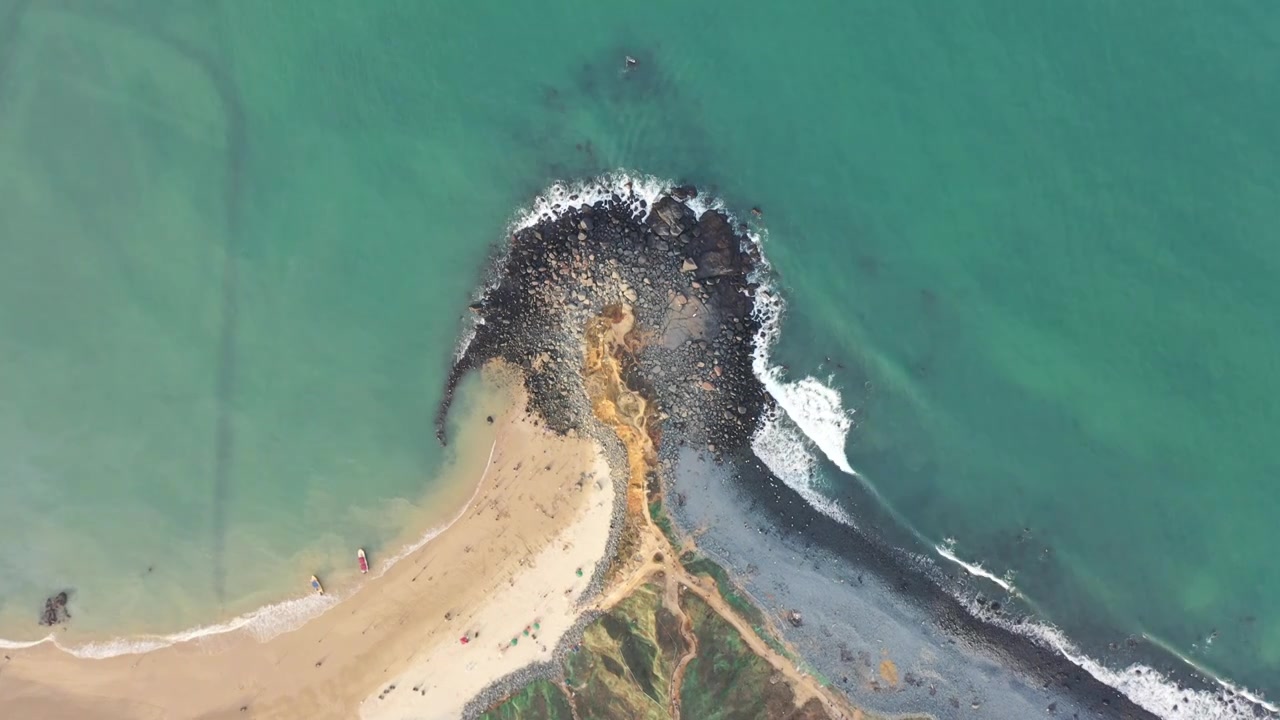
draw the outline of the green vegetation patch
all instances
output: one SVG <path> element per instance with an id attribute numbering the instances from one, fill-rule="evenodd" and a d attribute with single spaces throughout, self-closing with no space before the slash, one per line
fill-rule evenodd
<path id="1" fill-rule="evenodd" d="M 686 668 L 680 693 L 681 716 L 709 720 L 742 720 L 759 718 L 799 720 L 819 720 L 827 716 L 820 703 L 811 702 L 800 708 L 795 707 L 793 692 L 786 682 L 774 677 L 775 671 L 768 662 L 750 650 L 737 630 L 693 593 L 686 593 L 681 600 L 685 614 L 691 619 L 698 644 L 698 653 Z"/>
<path id="2" fill-rule="evenodd" d="M 759 630 L 765 626 L 765 618 L 761 610 L 742 593 L 729 577 L 727 571 L 716 563 L 706 558 L 699 557 L 683 564 L 687 571 L 693 574 L 708 576 L 714 580 L 720 594 L 724 599 L 746 622 Z"/>
<path id="3" fill-rule="evenodd" d="M 560 687 L 550 681 L 539 679 L 532 682 L 524 688 L 490 709 L 480 716 L 481 720 L 572 720 L 573 715 L 569 700 Z"/>
<path id="4" fill-rule="evenodd" d="M 654 523 L 666 537 L 677 552 L 681 550 L 681 544 L 670 518 L 664 513 L 661 499 L 658 498 L 651 501 L 649 505 L 649 513 Z"/>
<path id="5" fill-rule="evenodd" d="M 793 662 L 797 662 L 797 658 L 775 637 L 769 627 L 762 625 L 754 625 L 753 628 L 762 641 L 767 645 L 775 652 Z"/>
<path id="6" fill-rule="evenodd" d="M 661 588 L 651 584 L 641 587 L 586 628 L 580 648 L 566 659 L 566 676 L 574 707 L 579 717 L 605 720 L 611 719 L 651 718 L 655 720 L 669 717 L 671 679 L 676 662 L 686 649 L 680 630 L 677 616 L 661 604 Z"/>

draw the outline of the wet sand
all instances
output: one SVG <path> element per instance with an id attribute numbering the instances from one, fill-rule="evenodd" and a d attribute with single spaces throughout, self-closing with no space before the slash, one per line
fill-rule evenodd
<path id="1" fill-rule="evenodd" d="M 576 600 L 587 586 L 607 544 L 614 493 L 604 456 L 593 441 L 555 436 L 526 414 L 523 393 L 511 392 L 510 409 L 477 432 L 493 432 L 494 442 L 461 457 L 450 472 L 479 485 L 465 510 L 449 528 L 379 577 L 370 576 L 339 603 L 298 629 L 263 642 L 242 631 L 212 636 L 145 653 L 98 660 L 74 658 L 51 644 L 4 652 L 8 659 L 0 661 L 0 707 L 5 718 L 247 718 L 456 717 L 467 700 L 491 680 L 544 656 L 577 617 Z M 534 621 L 542 625 L 536 642 L 522 634 Z M 479 632 L 479 636 L 463 645 L 459 638 Z"/>

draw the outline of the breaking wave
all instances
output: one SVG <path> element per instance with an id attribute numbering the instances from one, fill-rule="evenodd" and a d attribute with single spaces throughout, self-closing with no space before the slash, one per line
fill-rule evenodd
<path id="1" fill-rule="evenodd" d="M 89 642 L 68 646 L 63 644 L 52 634 L 40 640 L 25 642 L 0 640 L 0 648 L 19 649 L 50 643 L 69 654 L 83 659 L 103 659 L 123 655 L 142 654 L 173 645 L 242 630 L 256 639 L 263 641 L 297 629 L 310 620 L 320 615 L 341 601 L 341 596 L 328 595 L 311 595 L 267 605 L 223 623 L 200 626 L 168 635 L 148 635 Z"/>
<path id="2" fill-rule="evenodd" d="M 956 543 L 954 539 L 948 538 L 944 543 L 936 545 L 934 549 L 940 556 L 960 566 L 971 575 L 985 579 L 997 585 L 1007 592 L 1016 594 L 1016 590 L 1009 579 L 1007 574 L 1005 578 L 999 577 L 987 570 L 979 563 L 969 563 L 959 558 L 954 551 Z"/>
<path id="3" fill-rule="evenodd" d="M 1038 644 L 1056 651 L 1103 683 L 1116 689 L 1142 708 L 1167 720 L 1256 720 L 1261 710 L 1273 715 L 1280 714 L 1280 705 L 1268 701 L 1260 696 L 1201 670 L 1188 658 L 1171 651 L 1178 658 L 1210 679 L 1223 689 L 1221 693 L 1184 687 L 1157 670 L 1141 664 L 1133 664 L 1121 670 L 1112 670 L 1082 652 L 1058 628 L 1039 622 L 1018 622 L 990 617 L 987 613 L 983 619 L 1029 638 Z M 981 609 L 972 603 L 967 606 L 975 615 Z"/>
<path id="4" fill-rule="evenodd" d="M 816 489 L 818 468 L 811 442 L 789 419 L 781 410 L 775 408 L 768 411 L 761 417 L 751 443 L 754 454 L 765 463 L 772 473 L 801 495 L 806 502 L 831 518 L 848 525 L 854 525 L 853 519 L 834 501 L 824 496 Z"/>
<path id="5" fill-rule="evenodd" d="M 818 491 L 816 450 L 841 471 L 861 481 L 882 502 L 878 492 L 850 465 L 844 448 L 853 425 L 853 410 L 846 409 L 838 389 L 809 375 L 797 381 L 787 381 L 784 369 L 771 363 L 772 350 L 780 338 L 785 302 L 769 281 L 766 259 L 756 295 L 755 312 L 762 325 L 755 339 L 752 370 L 777 403 L 779 410 L 762 416 L 752 441 L 753 452 L 778 476 L 821 513 L 852 526 L 854 522 L 845 511 Z M 973 598 L 959 597 L 974 616 L 989 621 L 1057 652 L 1106 685 L 1115 688 L 1139 706 L 1167 720 L 1249 720 L 1259 717 L 1259 711 L 1280 715 L 1280 706 L 1197 667 L 1189 658 L 1169 652 L 1222 687 L 1222 694 L 1187 688 L 1148 666 L 1137 664 L 1115 671 L 1083 653 L 1058 628 L 1033 621 L 1015 623 L 986 614 Z M 955 554 L 954 539 L 934 546 L 937 556 L 1016 595 L 1020 594 L 1007 573 L 1003 578 L 984 568 L 981 563 L 965 561 Z M 750 238 L 759 245 L 763 237 L 753 234 Z"/>
<path id="6" fill-rule="evenodd" d="M 267 605 L 222 623 L 201 626 L 166 635 L 145 635 L 65 645 L 52 633 L 44 638 L 32 641 L 16 641 L 0 639 L 0 649 L 25 649 L 48 643 L 73 656 L 84 659 L 104 659 L 124 655 L 142 654 L 174 645 L 241 631 L 262 642 L 295 630 L 335 606 L 360 588 L 356 586 L 345 593 L 313 594 Z M 478 495 L 491 465 L 496 448 L 496 440 L 492 446 L 482 474 L 471 497 L 449 522 L 428 531 L 417 540 L 404 546 L 381 563 L 374 577 L 381 577 L 397 563 L 423 547 L 463 517 Z"/>

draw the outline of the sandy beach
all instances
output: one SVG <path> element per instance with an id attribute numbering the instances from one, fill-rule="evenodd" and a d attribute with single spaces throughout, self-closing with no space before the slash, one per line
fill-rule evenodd
<path id="1" fill-rule="evenodd" d="M 262 642 L 243 631 L 216 635 L 141 654 L 97 660 L 75 658 L 51 644 L 6 652 L 0 663 L 0 713 L 5 719 L 49 718 L 453 718 L 476 692 L 496 679 L 533 661 L 548 658 L 557 641 L 578 617 L 575 607 L 607 545 L 615 491 L 603 455 L 593 441 L 555 436 L 526 414 L 523 393 L 510 391 L 511 402 L 490 428 L 480 417 L 478 433 L 492 433 L 493 440 L 461 455 L 451 473 L 473 479 L 469 502 L 447 529 L 377 578 L 373 572 L 322 615 L 293 631 Z M 457 442 L 468 443 L 466 426 Z"/>

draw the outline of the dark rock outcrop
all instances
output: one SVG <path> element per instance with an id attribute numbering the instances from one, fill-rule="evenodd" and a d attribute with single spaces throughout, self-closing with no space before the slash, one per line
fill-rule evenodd
<path id="1" fill-rule="evenodd" d="M 70 619 L 71 615 L 67 607 L 69 598 L 67 592 L 63 591 L 47 599 L 40 620 L 40 624 L 44 626 L 54 626 L 65 622 Z"/>
<path id="2" fill-rule="evenodd" d="M 671 196 L 665 196 L 653 204 L 652 211 L 649 216 L 648 227 L 656 236 L 662 238 L 677 237 L 696 222 L 695 212 L 682 202 Z"/>
<path id="3" fill-rule="evenodd" d="M 721 211 L 706 211 L 700 215 L 673 195 L 664 196 L 648 207 L 642 198 L 613 195 L 610 199 L 568 210 L 516 233 L 490 287 L 472 308 L 480 317 L 475 336 L 452 371 L 437 421 L 437 435 L 444 441 L 444 420 L 453 389 L 464 372 L 498 356 L 523 369 L 532 406 L 555 431 L 581 430 L 591 419 L 581 376 L 584 330 L 588 320 L 613 304 L 630 305 L 644 342 L 635 348 L 627 370 L 629 386 L 643 388 L 658 409 L 659 433 L 675 432 L 676 442 L 709 449 L 717 455 L 745 450 L 768 398 L 751 370 L 752 342 L 760 326 L 753 314 L 755 285 L 747 278 L 759 254 Z M 697 190 L 686 186 L 675 190 L 680 197 L 695 198 Z"/>

